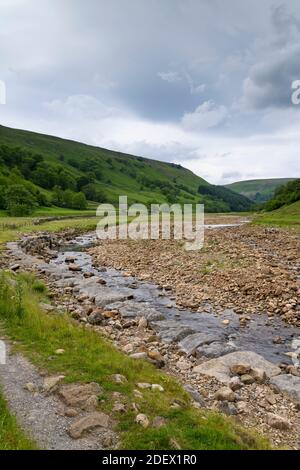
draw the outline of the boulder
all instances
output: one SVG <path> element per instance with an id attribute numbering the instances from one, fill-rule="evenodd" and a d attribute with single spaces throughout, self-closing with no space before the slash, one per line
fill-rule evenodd
<path id="1" fill-rule="evenodd" d="M 288 374 L 282 374 L 271 378 L 270 383 L 275 386 L 278 391 L 284 394 L 289 396 L 290 398 L 296 402 L 300 402 L 300 377 L 295 376 Z"/>
<path id="2" fill-rule="evenodd" d="M 200 365 L 196 366 L 193 370 L 196 373 L 213 377 L 223 383 L 228 384 L 231 378 L 231 367 L 236 364 L 249 364 L 253 368 L 258 368 L 263 370 L 268 378 L 281 374 L 281 369 L 265 359 L 261 356 L 251 351 L 237 351 L 218 358 L 207 361 Z"/>
<path id="3" fill-rule="evenodd" d="M 87 384 L 70 384 L 62 385 L 57 392 L 62 401 L 69 407 L 78 407 L 85 410 L 90 410 L 96 407 L 98 402 L 98 395 L 103 391 L 101 387 L 96 383 L 89 383 Z"/>
<path id="4" fill-rule="evenodd" d="M 144 429 L 145 428 L 149 427 L 149 421 L 148 417 L 144 414 L 138 414 L 135 419 L 136 423 L 141 425 Z"/>
<path id="5" fill-rule="evenodd" d="M 269 426 L 282 431 L 286 431 L 291 429 L 291 424 L 287 419 L 275 414 L 269 413 L 267 416 L 267 423 Z"/>
<path id="6" fill-rule="evenodd" d="M 235 393 L 228 387 L 223 387 L 217 391 L 214 396 L 215 400 L 222 401 L 233 402 L 235 401 L 237 397 Z"/>
<path id="7" fill-rule="evenodd" d="M 95 412 L 89 414 L 84 417 L 80 418 L 73 423 L 71 425 L 68 431 L 69 435 L 74 439 L 78 439 L 83 436 L 83 434 L 89 431 L 99 427 L 104 428 L 111 428 L 111 421 L 109 416 L 101 412 Z"/>

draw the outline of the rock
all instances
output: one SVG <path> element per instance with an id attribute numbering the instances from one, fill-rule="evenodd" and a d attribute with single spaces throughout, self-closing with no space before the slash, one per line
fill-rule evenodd
<path id="1" fill-rule="evenodd" d="M 222 335 L 212 334 L 200 333 L 196 333 L 187 336 L 179 342 L 179 349 L 187 354 L 188 356 L 193 354 L 197 349 L 199 347 L 203 345 L 212 343 L 213 342 L 218 341 L 224 337 Z"/>
<path id="2" fill-rule="evenodd" d="M 89 315 L 88 320 L 88 322 L 92 325 L 98 325 L 102 324 L 104 320 L 104 316 L 103 316 L 102 312 L 98 311 L 94 311 Z"/>
<path id="3" fill-rule="evenodd" d="M 248 364 L 235 364 L 230 367 L 230 370 L 233 375 L 239 375 L 241 376 L 249 373 L 251 369 L 251 366 Z"/>
<path id="4" fill-rule="evenodd" d="M 137 383 L 137 387 L 141 389 L 149 389 L 151 388 L 151 384 L 149 383 Z"/>
<path id="5" fill-rule="evenodd" d="M 164 362 L 164 361 L 163 357 L 159 351 L 148 351 L 148 357 L 156 361 L 160 362 Z"/>
<path id="6" fill-rule="evenodd" d="M 138 352 L 140 353 L 136 353 L 130 354 L 130 357 L 134 359 L 138 359 L 147 360 L 148 358 L 148 357 L 147 353 L 143 352 Z"/>
<path id="7" fill-rule="evenodd" d="M 95 412 L 87 415 L 87 416 L 80 418 L 73 423 L 70 427 L 68 431 L 69 435 L 74 439 L 79 439 L 85 433 L 89 431 L 99 427 L 104 428 L 111 428 L 111 421 L 108 415 L 101 412 Z"/>
<path id="8" fill-rule="evenodd" d="M 55 307 L 49 304 L 47 304 L 42 302 L 40 303 L 39 304 L 40 308 L 45 311 L 47 312 L 51 312 L 55 310 Z"/>
<path id="9" fill-rule="evenodd" d="M 56 350 L 55 351 L 56 356 L 57 355 L 61 355 L 64 354 L 65 350 L 61 348 Z"/>
<path id="10" fill-rule="evenodd" d="M 115 374 L 111 376 L 110 375 L 110 379 L 114 382 L 120 384 L 126 383 L 127 382 L 127 378 L 124 375 L 120 374 Z"/>
<path id="11" fill-rule="evenodd" d="M 171 438 L 169 442 L 170 447 L 171 449 L 180 450 L 182 449 L 180 445 L 175 438 Z"/>
<path id="12" fill-rule="evenodd" d="M 289 396 L 292 400 L 297 401 L 295 402 L 300 401 L 300 377 L 295 376 L 288 374 L 284 374 L 271 378 L 270 383 L 275 386 L 278 391 L 284 394 Z"/>
<path id="13" fill-rule="evenodd" d="M 290 365 L 288 366 L 287 366 L 286 370 L 287 374 L 289 374 L 293 375 L 297 377 L 300 377 L 300 370 L 299 366 L 294 365 Z"/>
<path id="14" fill-rule="evenodd" d="M 269 413 L 267 416 L 267 417 L 266 421 L 269 426 L 282 431 L 286 431 L 291 429 L 291 424 L 287 419 L 275 414 Z"/>
<path id="15" fill-rule="evenodd" d="M 160 416 L 156 416 L 153 420 L 152 425 L 152 427 L 156 428 L 160 428 L 166 425 L 167 423 L 166 424 L 166 420 L 165 418 Z"/>
<path id="16" fill-rule="evenodd" d="M 122 348 L 123 352 L 126 352 L 124 353 L 129 354 L 133 352 L 134 351 L 134 347 L 133 344 L 129 343 L 127 344 Z"/>
<path id="17" fill-rule="evenodd" d="M 38 386 L 36 384 L 29 382 L 24 385 L 24 389 L 32 393 L 34 393 L 38 392 Z"/>
<path id="18" fill-rule="evenodd" d="M 236 364 L 251 364 L 251 368 L 260 368 L 266 373 L 267 377 L 272 377 L 280 374 L 281 372 L 280 368 L 276 366 L 272 363 L 266 360 L 261 356 L 251 351 L 237 351 L 218 358 L 207 361 L 204 363 L 195 367 L 193 371 L 200 374 L 214 377 L 221 382 L 228 384 L 231 377 L 231 367 Z"/>
<path id="19" fill-rule="evenodd" d="M 124 413 L 126 412 L 126 408 L 125 404 L 116 402 L 113 407 L 112 411 L 120 413 Z"/>
<path id="20" fill-rule="evenodd" d="M 69 264 L 69 270 L 73 272 L 78 272 L 82 270 L 82 269 L 79 265 L 73 264 Z"/>
<path id="21" fill-rule="evenodd" d="M 141 398 L 139 399 L 143 398 L 143 394 L 138 390 L 135 389 L 133 392 L 133 393 L 136 398 Z"/>
<path id="22" fill-rule="evenodd" d="M 73 417 L 77 416 L 79 412 L 74 408 L 67 408 L 65 411 L 65 416 L 69 417 Z"/>
<path id="23" fill-rule="evenodd" d="M 178 361 L 176 365 L 178 369 L 182 370 L 184 370 L 182 371 L 191 369 L 192 365 L 191 363 L 182 359 Z"/>
<path id="24" fill-rule="evenodd" d="M 222 401 L 224 402 L 219 403 L 218 407 L 219 411 L 227 415 L 232 416 L 237 415 L 238 413 L 238 411 L 235 405 L 226 401 Z"/>
<path id="25" fill-rule="evenodd" d="M 228 387 L 223 387 L 216 392 L 214 396 L 215 400 L 222 401 L 234 402 L 236 399 L 237 398 L 235 393 Z"/>
<path id="26" fill-rule="evenodd" d="M 136 417 L 135 421 L 136 423 L 141 425 L 144 429 L 145 428 L 149 427 L 149 421 L 148 417 L 144 414 L 138 414 Z"/>
<path id="27" fill-rule="evenodd" d="M 161 385 L 157 384 L 152 384 L 151 389 L 154 391 L 164 392 L 164 388 Z"/>
<path id="28" fill-rule="evenodd" d="M 225 325 L 229 325 L 230 324 L 230 320 L 226 319 L 221 322 Z"/>
<path id="29" fill-rule="evenodd" d="M 243 374 L 245 375 L 241 375 L 240 378 L 241 382 L 245 385 L 249 385 L 254 383 L 255 382 L 254 378 L 251 375 L 247 374 Z"/>
<path id="30" fill-rule="evenodd" d="M 178 324 L 175 320 L 162 320 L 164 321 L 152 322 L 151 326 L 158 334 L 161 340 L 166 343 L 179 342 L 187 336 L 196 332 L 188 325 L 182 325 Z"/>
<path id="31" fill-rule="evenodd" d="M 276 403 L 276 398 L 274 394 L 269 393 L 269 394 L 266 395 L 265 398 L 267 402 L 271 405 L 275 405 Z"/>
<path id="32" fill-rule="evenodd" d="M 148 322 L 146 318 L 145 317 L 141 317 L 139 320 L 138 324 L 138 328 L 139 330 L 143 330 L 143 329 L 147 328 Z"/>
<path id="33" fill-rule="evenodd" d="M 190 394 L 194 401 L 200 404 L 202 408 L 206 407 L 205 401 L 204 400 L 200 393 L 191 386 L 191 385 L 188 384 L 184 386 L 184 389 Z"/>
<path id="34" fill-rule="evenodd" d="M 248 412 L 248 406 L 247 402 L 243 401 L 238 401 L 236 405 L 236 406 L 238 413 L 244 413 Z"/>
<path id="35" fill-rule="evenodd" d="M 72 407 L 78 407 L 85 410 L 90 410 L 96 407 L 98 402 L 98 395 L 103 391 L 101 387 L 96 383 L 90 383 L 86 384 L 67 384 L 60 387 L 58 391 L 58 395 L 67 406 Z"/>
<path id="36" fill-rule="evenodd" d="M 231 390 L 236 391 L 240 389 L 243 385 L 239 377 L 232 377 L 229 382 L 229 384 L 228 384 L 231 389 Z"/>
<path id="37" fill-rule="evenodd" d="M 230 353 L 236 351 L 236 346 L 233 345 L 228 343 L 222 342 L 211 342 L 213 343 L 199 347 L 196 351 L 196 356 L 200 357 L 204 356 L 208 358 L 216 358 Z"/>
<path id="38" fill-rule="evenodd" d="M 264 370 L 257 368 L 253 368 L 252 370 L 251 368 L 250 374 L 256 382 L 260 384 L 264 383 L 267 379 L 267 376 Z"/>
<path id="39" fill-rule="evenodd" d="M 10 269 L 15 272 L 19 270 L 20 268 L 20 264 L 15 264 L 11 266 Z"/>
<path id="40" fill-rule="evenodd" d="M 44 391 L 46 392 L 50 392 L 57 388 L 58 384 L 66 377 L 64 375 L 60 375 L 58 376 L 54 376 L 48 377 L 44 379 L 43 388 Z"/>

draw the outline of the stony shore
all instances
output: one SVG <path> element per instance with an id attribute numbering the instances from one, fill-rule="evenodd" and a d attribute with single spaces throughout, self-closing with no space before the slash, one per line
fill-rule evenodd
<path id="1" fill-rule="evenodd" d="M 90 251 L 96 264 L 103 266 L 112 266 L 145 281 L 151 281 L 161 286 L 168 287 L 176 297 L 177 305 L 202 311 L 208 303 L 218 309 L 230 308 L 240 315 L 241 324 L 248 322 L 251 314 L 267 313 L 270 318 L 278 315 L 289 324 L 300 326 L 300 235 L 296 232 L 245 225 L 241 227 L 205 230 L 205 247 L 199 251 L 185 251 L 182 242 L 171 240 L 114 241 L 103 241 L 95 248 Z"/>
<path id="2" fill-rule="evenodd" d="M 297 270 L 299 260 L 296 247 L 300 236 L 290 233 L 288 239 L 284 232 L 251 227 L 241 227 L 237 229 L 214 230 L 207 233 L 207 244 L 203 253 L 186 253 L 178 243 L 172 242 L 130 242 L 105 242 L 90 250 L 94 257 L 94 263 L 101 269 L 91 272 L 86 268 L 84 254 L 78 253 L 67 254 L 55 265 L 35 265 L 29 255 L 26 264 L 26 257 L 15 247 L 16 261 L 24 268 L 38 271 L 49 287 L 54 302 L 48 312 L 67 310 L 78 321 L 106 336 L 116 347 L 132 357 L 149 361 L 180 380 L 194 399 L 194 406 L 215 409 L 229 415 L 247 427 L 267 435 L 275 446 L 288 446 L 295 449 L 300 449 L 299 382 L 299 369 L 292 365 L 290 356 L 286 364 L 275 364 L 250 351 L 222 352 L 213 359 L 199 356 L 199 345 L 203 344 L 203 339 L 182 327 L 163 328 L 164 319 L 156 317 L 158 313 L 139 300 L 136 305 L 134 298 L 138 286 L 129 275 L 134 274 L 139 279 L 155 281 L 164 287 L 162 294 L 178 304 L 197 310 L 205 305 L 209 311 L 216 304 L 221 311 L 224 306 L 235 308 L 240 315 L 242 328 L 248 328 L 252 313 L 259 313 L 276 298 L 278 306 L 290 302 L 289 312 L 293 312 L 293 318 L 289 319 L 278 307 L 273 311 L 268 308 L 269 320 L 276 314 L 294 325 L 299 321 L 299 288 Z M 232 262 L 222 265 L 227 276 L 234 275 L 234 281 L 227 286 L 219 269 L 196 276 L 214 252 Z M 118 290 L 107 285 L 104 266 L 113 266 L 124 271 L 119 277 L 125 285 Z M 39 255 L 37 240 L 28 239 L 23 244 L 24 250 Z M 50 251 L 53 247 L 47 238 L 41 243 L 43 256 L 49 259 L 56 254 Z M 255 290 L 236 296 L 242 284 L 237 284 L 238 280 L 255 285 Z M 278 284 L 284 288 L 285 295 L 276 294 L 270 287 L 278 288 Z M 257 283 L 258 273 L 254 278 L 254 273 L 259 267 L 262 278 Z M 197 278 L 206 282 L 197 284 Z M 202 297 L 204 286 L 206 295 Z M 271 275 L 266 269 L 273 270 Z M 280 333 L 276 341 L 280 342 Z M 173 404 L 180 407 L 180 403 Z"/>

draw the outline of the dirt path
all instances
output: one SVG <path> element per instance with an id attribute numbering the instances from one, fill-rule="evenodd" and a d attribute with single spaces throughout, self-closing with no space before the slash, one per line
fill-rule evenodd
<path id="1" fill-rule="evenodd" d="M 9 404 L 10 409 L 17 418 L 18 423 L 28 436 L 30 436 L 40 449 L 57 450 L 98 450 L 102 448 L 97 435 L 90 434 L 86 437 L 75 440 L 69 436 L 68 430 L 74 419 L 69 417 L 65 416 L 65 407 L 58 397 L 54 394 L 48 394 L 43 391 L 44 378 L 34 366 L 25 358 L 22 355 L 7 353 L 7 360 L 5 365 L 0 365 L 0 385 Z M 6 341 L 7 351 L 11 349 Z"/>

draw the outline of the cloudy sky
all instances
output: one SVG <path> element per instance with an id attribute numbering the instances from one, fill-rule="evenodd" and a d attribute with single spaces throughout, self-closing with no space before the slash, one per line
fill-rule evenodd
<path id="1" fill-rule="evenodd" d="M 300 107 L 291 103 L 291 82 L 300 79 L 300 0 L 139 0 L 0 0 L 0 79 L 6 83 L 7 103 L 0 106 L 0 124 L 46 133 L 166 161 L 179 163 L 214 183 L 226 183 L 242 179 L 289 176 L 300 176 Z"/>

